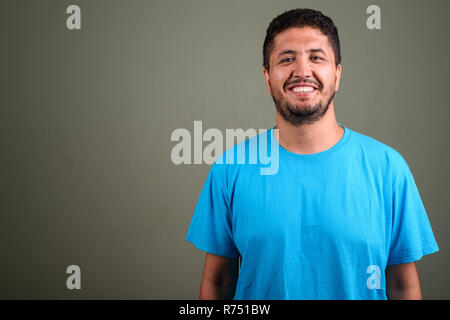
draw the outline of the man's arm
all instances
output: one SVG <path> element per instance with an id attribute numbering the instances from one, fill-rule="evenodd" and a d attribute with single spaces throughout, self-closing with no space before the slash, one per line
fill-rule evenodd
<path id="1" fill-rule="evenodd" d="M 401 264 L 389 266 L 386 269 L 386 288 L 388 299 L 393 300 L 421 300 L 422 298 L 419 277 L 417 272 L 416 263 L 412 261 L 412 263 Z"/>
<path id="2" fill-rule="evenodd" d="M 234 296 L 238 275 L 238 268 L 239 258 L 229 258 L 215 255 L 210 253 L 206 253 L 205 262 L 200 290 L 199 300 L 231 300 Z"/>

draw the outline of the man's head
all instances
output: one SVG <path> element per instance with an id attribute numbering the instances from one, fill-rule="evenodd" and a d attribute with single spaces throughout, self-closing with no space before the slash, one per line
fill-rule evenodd
<path id="1" fill-rule="evenodd" d="M 268 27 L 263 49 L 264 61 L 264 76 L 268 90 L 274 101 L 278 112 L 282 115 L 285 120 L 296 126 L 306 123 L 312 123 L 322 118 L 326 113 L 335 93 L 338 89 L 341 71 L 341 61 L 339 40 L 337 29 L 331 19 L 316 11 L 308 9 L 296 9 L 284 13 L 274 19 Z"/>

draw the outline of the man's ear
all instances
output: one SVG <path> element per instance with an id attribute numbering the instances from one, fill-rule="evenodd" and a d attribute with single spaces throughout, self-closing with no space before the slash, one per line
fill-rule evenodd
<path id="1" fill-rule="evenodd" d="M 269 73 L 265 67 L 264 67 L 263 71 L 264 75 L 264 77 L 266 85 L 269 95 L 273 96 L 272 95 L 270 87 L 269 74 Z"/>
<path id="2" fill-rule="evenodd" d="M 335 91 L 338 91 L 339 89 L 339 87 L 341 75 L 342 68 L 340 63 L 336 68 L 336 78 L 335 87 Z"/>

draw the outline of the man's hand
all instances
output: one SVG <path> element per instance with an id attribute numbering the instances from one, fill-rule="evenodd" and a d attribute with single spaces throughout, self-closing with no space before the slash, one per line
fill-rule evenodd
<path id="1" fill-rule="evenodd" d="M 417 272 L 416 263 L 412 261 L 412 263 L 401 264 L 389 266 L 386 269 L 386 288 L 388 299 L 393 300 L 421 300 L 422 298 L 419 277 Z"/>

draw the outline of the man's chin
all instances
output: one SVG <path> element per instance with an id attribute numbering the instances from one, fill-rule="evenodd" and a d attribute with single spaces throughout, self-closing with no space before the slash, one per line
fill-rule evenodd
<path id="1" fill-rule="evenodd" d="M 308 104 L 306 105 L 299 105 L 297 104 L 293 106 L 288 106 L 286 107 L 289 113 L 296 116 L 311 116 L 319 112 L 320 106 Z"/>

